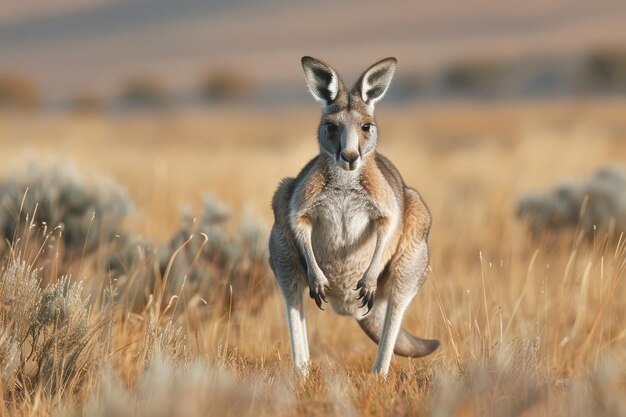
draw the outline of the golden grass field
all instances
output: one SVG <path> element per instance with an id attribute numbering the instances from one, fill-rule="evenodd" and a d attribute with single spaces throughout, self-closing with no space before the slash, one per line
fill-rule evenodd
<path id="1" fill-rule="evenodd" d="M 515 217 L 515 200 L 524 192 L 548 188 L 566 178 L 588 178 L 599 166 L 626 162 L 626 114 L 623 102 L 582 102 L 574 103 L 475 104 L 465 103 L 405 108 L 381 105 L 378 111 L 379 150 L 395 162 L 407 184 L 419 190 L 432 212 L 433 224 L 430 236 L 431 272 L 405 316 L 404 325 L 411 333 L 443 342 L 437 353 L 422 359 L 394 358 L 387 380 L 368 374 L 376 349 L 352 319 L 321 311 L 307 298 L 306 309 L 313 370 L 309 380 L 297 380 L 291 375 L 289 345 L 281 298 L 275 288 L 257 314 L 228 310 L 227 314 L 209 315 L 197 299 L 175 299 L 176 315 L 156 301 L 137 313 L 121 304 L 108 311 L 104 303 L 94 302 L 90 321 L 106 319 L 109 337 L 92 339 L 82 370 L 54 393 L 47 385 L 3 379 L 4 400 L 1 415 L 190 416 L 197 415 L 372 416 L 395 415 L 442 416 L 555 416 L 626 415 L 626 251 L 623 241 L 607 244 L 600 233 L 590 242 L 572 233 L 557 237 L 533 238 Z M 179 229 L 181 208 L 185 203 L 197 211 L 203 194 L 212 193 L 239 214 L 244 208 L 271 227 L 270 196 L 281 178 L 295 175 L 317 151 L 315 135 L 319 109 L 311 107 L 260 113 L 232 109 L 176 114 L 121 116 L 0 116 L 0 177 L 25 170 L 29 159 L 74 163 L 83 175 L 106 175 L 127 188 L 136 206 L 126 228 L 161 243 Z M 93 300 L 111 284 L 89 261 L 63 265 L 77 279 L 85 279 Z M 60 274 L 58 262 L 43 263 L 43 275 Z M 237 214 L 228 231 L 237 234 Z M 184 340 L 171 335 L 180 326 Z"/>

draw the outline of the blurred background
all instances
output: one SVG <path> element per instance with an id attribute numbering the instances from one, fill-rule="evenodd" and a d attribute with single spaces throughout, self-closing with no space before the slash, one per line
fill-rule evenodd
<path id="1" fill-rule="evenodd" d="M 14 415 L 50 415 L 62 398 L 38 393 L 59 390 L 83 405 L 98 384 L 103 357 L 127 388 L 144 379 L 164 384 L 175 380 L 144 372 L 155 357 L 186 365 L 195 358 L 225 364 L 248 387 L 247 378 L 292 394 L 235 397 L 246 390 L 234 384 L 226 392 L 187 379 L 200 392 L 166 386 L 140 391 L 137 403 L 166 414 L 168 408 L 153 399 L 179 406 L 185 416 L 190 403 L 206 401 L 210 416 L 218 395 L 226 410 L 240 405 L 254 415 L 283 415 L 260 412 L 255 401 L 273 405 L 275 398 L 293 397 L 301 415 L 332 415 L 337 402 L 325 376 L 346 372 L 360 415 L 452 415 L 455 405 L 471 411 L 454 415 L 617 415 L 626 408 L 626 2 L 622 0 L 414 1 L 4 0 L 0 7 L 0 385 Z M 331 63 L 349 86 L 376 60 L 395 55 L 400 63 L 387 96 L 377 105 L 378 149 L 396 164 L 406 183 L 420 191 L 431 211 L 434 223 L 429 237 L 431 271 L 403 323 L 412 333 L 443 342 L 436 354 L 417 361 L 395 358 L 389 384 L 366 378 L 375 348 L 350 318 L 319 312 L 305 296 L 314 375 L 311 384 L 292 387 L 283 306 L 267 261 L 267 236 L 273 217 L 269 201 L 281 178 L 295 176 L 318 151 L 316 136 L 321 107 L 308 96 L 299 60 L 304 54 Z M 130 405 L 85 415 L 123 415 Z M 125 397 L 114 390 L 103 406 Z M 140 392 L 170 393 L 141 399 Z"/>
<path id="2" fill-rule="evenodd" d="M 323 58 L 337 67 L 348 81 L 354 80 L 367 65 L 380 57 L 398 56 L 401 65 L 387 102 L 403 103 L 457 99 L 504 100 L 571 98 L 620 95 L 626 91 L 626 5 L 623 1 L 599 0 L 500 2 L 471 1 L 455 2 L 394 1 L 388 4 L 374 1 L 314 2 L 267 1 L 149 0 L 27 0 L 5 4 L 0 11 L 0 107 L 20 106 L 49 111 L 94 108 L 123 111 L 129 107 L 168 106 L 182 108 L 233 102 L 246 107 L 287 106 L 308 101 L 302 81 L 299 59 L 304 53 Z"/>
<path id="3" fill-rule="evenodd" d="M 298 3 L 289 1 L 125 0 L 23 0 L 0 8 L 0 151 L 5 158 L 0 175 L 21 178 L 35 166 L 70 165 L 87 176 L 108 176 L 128 192 L 134 206 L 127 216 L 133 230 L 159 240 L 169 238 L 183 211 L 200 210 L 202 195 L 211 194 L 239 214 L 244 207 L 270 223 L 269 203 L 275 186 L 283 176 L 294 176 L 317 151 L 315 135 L 320 106 L 307 94 L 300 65 L 301 55 L 314 55 L 332 64 L 350 86 L 371 63 L 389 55 L 400 60 L 393 84 L 377 112 L 381 129 L 380 149 L 396 162 L 408 183 L 421 190 L 435 214 L 435 223 L 454 225 L 461 234 L 476 235 L 458 207 L 474 209 L 478 220 L 495 213 L 502 222 L 495 231 L 517 224 L 514 214 L 530 219 L 531 232 L 576 226 L 577 216 L 541 212 L 522 196 L 556 189 L 565 182 L 579 188 L 601 168 L 621 166 L 625 155 L 626 113 L 623 106 L 626 84 L 626 2 L 617 1 L 435 2 L 321 1 Z M 585 190 L 577 193 L 570 211 L 578 212 Z"/>
<path id="4" fill-rule="evenodd" d="M 178 217 L 183 207 L 199 208 L 200 194 L 213 193 L 231 207 L 246 207 L 270 221 L 269 203 L 275 185 L 283 176 L 294 175 L 317 152 L 315 138 L 319 107 L 306 93 L 299 57 L 310 54 L 331 63 L 349 85 L 372 63 L 388 55 L 400 59 L 394 82 L 378 113 L 382 134 L 379 148 L 397 161 L 409 184 L 420 187 L 442 217 L 453 216 L 449 202 L 464 202 L 482 188 L 497 196 L 496 182 L 502 189 L 494 209 L 513 218 L 519 196 L 539 188 L 550 189 L 568 178 L 583 182 L 601 167 L 619 165 L 623 160 L 622 142 L 626 131 L 622 100 L 626 92 L 626 3 L 619 1 L 434 2 L 321 1 L 296 3 L 290 1 L 122 0 L 26 0 L 5 5 L 0 12 L 0 149 L 6 158 L 0 173 L 20 175 L 24 162 L 72 164 L 86 171 L 111 177 L 129 191 L 134 203 L 134 228 L 159 239 L 171 235 L 167 222 Z M 434 184 L 445 184 L 446 195 L 428 194 Z M 535 206 L 526 204 L 517 214 L 528 214 Z"/>

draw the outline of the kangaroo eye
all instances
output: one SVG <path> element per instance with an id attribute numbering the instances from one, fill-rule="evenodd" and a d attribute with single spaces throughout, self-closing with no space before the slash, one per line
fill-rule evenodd
<path id="1" fill-rule="evenodd" d="M 370 132 L 372 126 L 373 125 L 369 123 L 362 125 L 362 131 L 365 132 Z"/>
<path id="2" fill-rule="evenodd" d="M 331 123 L 327 123 L 326 126 L 327 130 L 329 133 L 333 133 L 337 131 L 338 130 L 338 126 L 335 124 Z"/>

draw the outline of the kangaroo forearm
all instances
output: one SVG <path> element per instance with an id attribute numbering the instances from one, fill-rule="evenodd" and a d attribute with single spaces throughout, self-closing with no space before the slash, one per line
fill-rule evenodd
<path id="1" fill-rule="evenodd" d="M 366 272 L 366 274 L 377 274 L 380 270 L 383 256 L 391 238 L 392 224 L 388 217 L 382 217 L 377 220 L 377 237 L 374 252 L 370 263 Z"/>
<path id="2" fill-rule="evenodd" d="M 313 249 L 311 235 L 312 237 L 312 223 L 310 217 L 306 215 L 293 216 L 292 225 L 294 232 L 296 241 L 305 259 L 308 273 L 316 274 L 321 271 L 316 261 Z"/>
<path id="3" fill-rule="evenodd" d="M 318 307 L 323 310 L 322 305 L 323 302 L 328 302 L 325 291 L 328 285 L 328 281 L 319 267 L 316 261 L 312 245 L 311 237 L 312 233 L 312 223 L 310 217 L 306 215 L 302 215 L 292 219 L 292 224 L 294 228 L 297 241 L 306 261 L 310 297 L 313 299 Z"/>

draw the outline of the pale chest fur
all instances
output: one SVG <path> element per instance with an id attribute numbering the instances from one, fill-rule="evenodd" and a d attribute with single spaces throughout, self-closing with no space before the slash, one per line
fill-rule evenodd
<path id="1" fill-rule="evenodd" d="M 335 291 L 340 292 L 354 288 L 355 283 L 360 279 L 371 262 L 376 241 L 375 224 L 375 209 L 370 197 L 359 185 L 343 184 L 329 184 L 318 197 L 311 213 L 313 222 L 312 233 L 312 244 L 317 262 Z"/>

